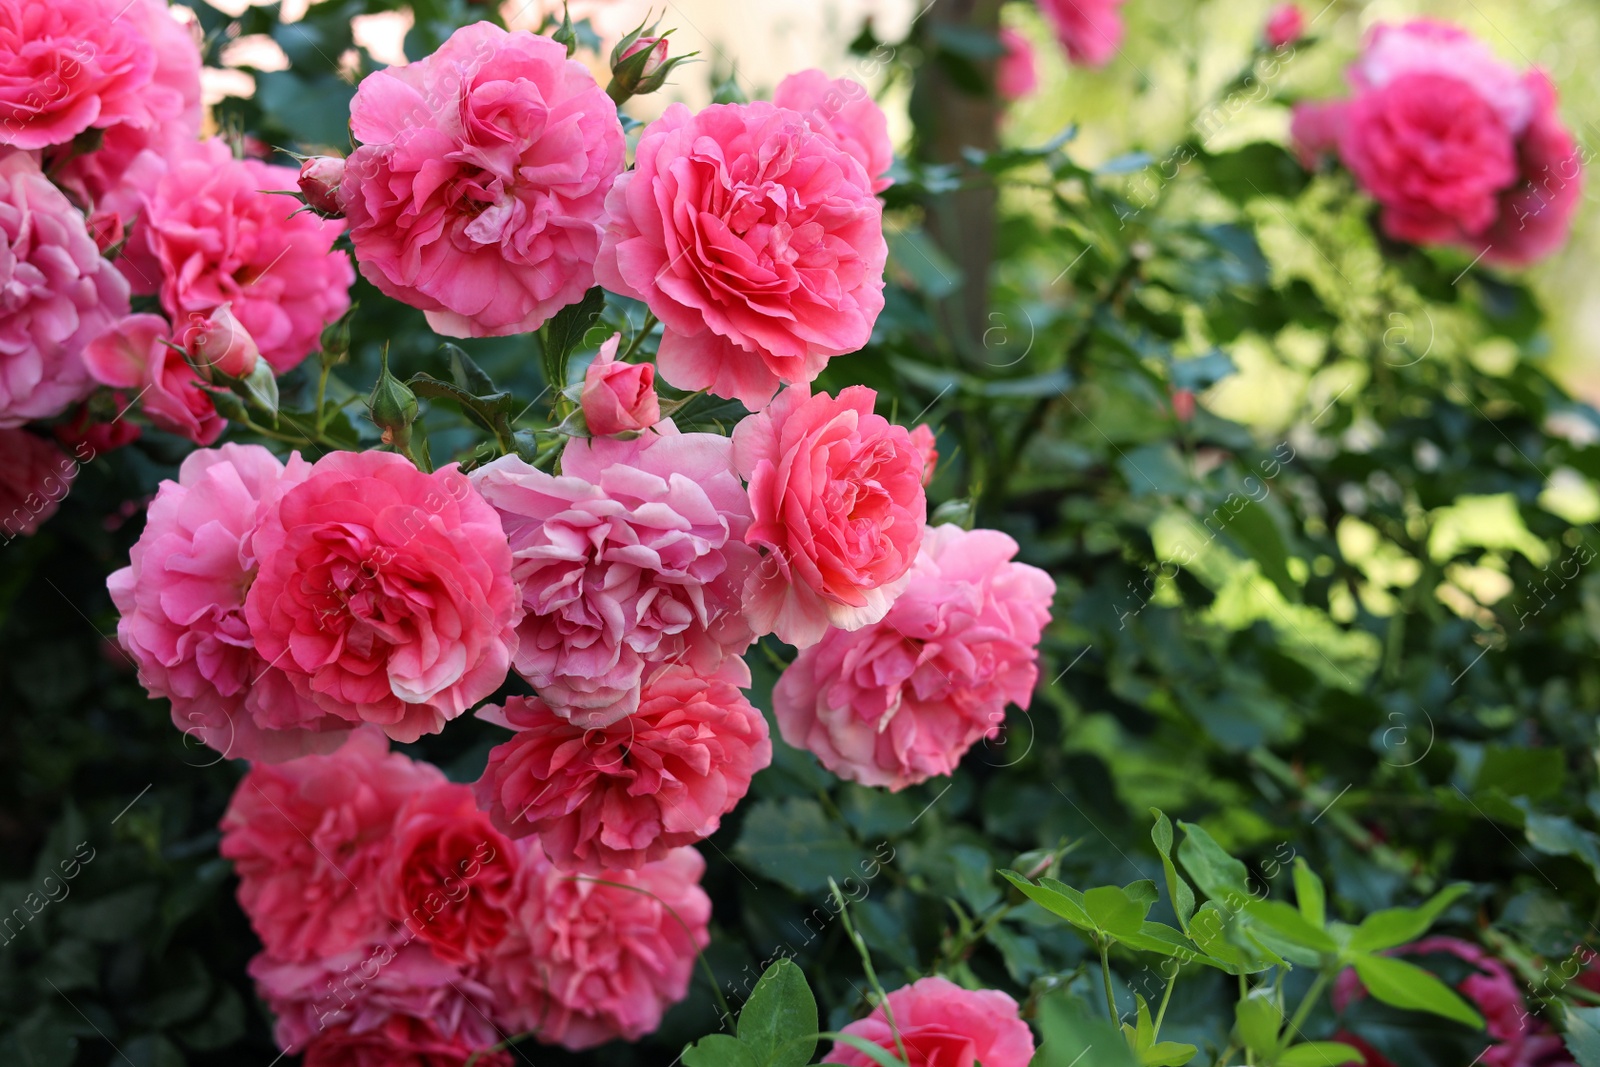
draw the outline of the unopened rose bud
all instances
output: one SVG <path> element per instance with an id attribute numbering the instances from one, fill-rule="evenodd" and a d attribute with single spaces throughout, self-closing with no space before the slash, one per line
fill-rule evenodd
<path id="1" fill-rule="evenodd" d="M 1296 3 L 1282 3 L 1272 10 L 1265 27 L 1264 33 L 1267 44 L 1274 49 L 1281 48 L 1300 39 L 1305 29 L 1305 20 L 1303 12 Z"/>
<path id="2" fill-rule="evenodd" d="M 639 38 L 622 53 L 621 61 L 641 53 L 650 53 L 649 58 L 643 62 L 639 77 L 647 78 L 657 72 L 668 57 L 669 44 L 666 36 L 646 36 Z"/>
<path id="3" fill-rule="evenodd" d="M 418 416 L 418 401 L 413 391 L 388 371 L 386 351 L 379 377 L 369 398 L 369 408 L 372 421 L 383 433 L 383 441 L 394 446 L 403 453 L 409 450 L 413 426 Z"/>
<path id="4" fill-rule="evenodd" d="M 299 176 L 299 186 L 308 207 L 321 216 L 328 218 L 342 217 L 344 213 L 338 197 L 339 187 L 344 175 L 345 160 L 339 157 L 315 156 L 305 160 L 302 164 Z"/>
<path id="5" fill-rule="evenodd" d="M 229 303 L 224 303 L 209 314 L 191 313 L 183 338 L 184 349 L 190 361 L 203 375 L 210 378 L 213 371 L 234 379 L 248 378 L 255 369 L 259 358 L 259 348 L 249 333 L 233 314 Z"/>
<path id="6" fill-rule="evenodd" d="M 668 34 L 655 34 L 654 28 L 642 25 L 618 41 L 611 54 L 612 77 L 606 91 L 619 105 L 630 97 L 655 92 L 663 86 L 672 69 L 693 55 L 669 58 Z"/>
<path id="7" fill-rule="evenodd" d="M 649 364 L 636 364 L 616 361 L 616 355 L 620 339 L 620 334 L 613 336 L 602 345 L 599 354 L 586 370 L 581 396 L 581 404 L 585 421 L 592 436 L 605 436 L 648 429 L 661 419 L 659 400 L 654 387 L 655 368 Z"/>

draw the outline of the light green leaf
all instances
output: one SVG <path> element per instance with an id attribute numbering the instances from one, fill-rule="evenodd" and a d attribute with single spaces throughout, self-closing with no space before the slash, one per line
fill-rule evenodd
<path id="1" fill-rule="evenodd" d="M 1320 929 L 1326 927 L 1326 895 L 1322 880 L 1310 867 L 1304 857 L 1296 856 L 1293 867 L 1293 877 L 1298 907 L 1303 917 L 1311 924 Z"/>
<path id="2" fill-rule="evenodd" d="M 1170 821 L 1166 815 L 1158 809 L 1150 808 L 1155 821 L 1151 836 L 1162 860 L 1168 892 L 1181 929 L 1187 932 L 1188 924 L 1195 911 L 1196 901 L 1193 890 L 1178 872 L 1172 859 L 1173 833 Z"/>
<path id="3" fill-rule="evenodd" d="M 1339 1067 L 1344 1064 L 1365 1062 L 1363 1054 L 1352 1046 L 1336 1042 L 1312 1042 L 1294 1046 L 1286 1050 L 1278 1056 L 1274 1067 Z"/>
<path id="4" fill-rule="evenodd" d="M 1352 952 L 1371 953 L 1398 946 L 1416 940 L 1438 919 L 1439 915 L 1470 888 L 1466 883 L 1457 883 L 1443 889 L 1418 908 L 1395 908 L 1378 911 L 1366 917 L 1355 930 L 1350 939 L 1348 949 Z"/>
<path id="5" fill-rule="evenodd" d="M 1300 911 L 1281 901 L 1265 900 L 1250 900 L 1245 906 L 1245 911 L 1251 922 L 1293 944 L 1305 947 L 1319 953 L 1337 953 L 1338 945 L 1330 935 L 1320 927 L 1309 922 Z"/>
<path id="6" fill-rule="evenodd" d="M 1236 1004 L 1235 1034 L 1240 1042 L 1263 1058 L 1270 1059 L 1279 1045 L 1279 1034 L 1283 1024 L 1283 1014 L 1268 990 L 1256 990 Z"/>
<path id="7" fill-rule="evenodd" d="M 1231 856 L 1200 825 L 1179 822 L 1186 835 L 1178 850 L 1180 860 L 1198 887 L 1214 900 L 1228 902 L 1235 897 L 1248 897 L 1248 870 L 1242 862 Z"/>
<path id="8" fill-rule="evenodd" d="M 1080 929 L 1093 930 L 1096 926 L 1079 898 L 1074 898 L 1047 886 L 1034 884 L 1015 872 L 1003 869 L 999 873 L 1031 900 Z"/>
<path id="9" fill-rule="evenodd" d="M 1084 905 L 1097 929 L 1114 937 L 1139 933 L 1149 905 L 1132 898 L 1121 888 L 1114 886 L 1102 886 L 1087 890 L 1084 894 Z"/>
<path id="10" fill-rule="evenodd" d="M 1475 1029 L 1483 1029 L 1483 1018 L 1458 995 L 1432 974 L 1417 966 L 1391 957 L 1375 956 L 1361 956 L 1352 961 L 1358 975 L 1374 999 L 1398 1008 L 1427 1012 L 1460 1022 Z"/>

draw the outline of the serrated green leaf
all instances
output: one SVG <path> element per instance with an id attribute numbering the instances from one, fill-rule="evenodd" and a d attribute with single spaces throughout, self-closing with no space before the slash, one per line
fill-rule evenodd
<path id="1" fill-rule="evenodd" d="M 581 343 L 604 309 L 605 291 L 598 287 L 591 287 L 579 302 L 563 308 L 545 324 L 542 333 L 544 364 L 547 385 L 555 392 L 566 387 L 566 370 L 571 354 Z"/>
<path id="2" fill-rule="evenodd" d="M 1383 956 L 1360 956 L 1352 961 L 1358 975 L 1370 994 L 1376 999 L 1397 1008 L 1427 1012 L 1462 1023 L 1475 1029 L 1482 1029 L 1485 1021 L 1468 1003 L 1431 973 L 1405 961 Z"/>

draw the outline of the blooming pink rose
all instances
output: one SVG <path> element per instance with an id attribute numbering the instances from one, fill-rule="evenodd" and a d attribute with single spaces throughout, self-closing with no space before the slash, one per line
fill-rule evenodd
<path id="1" fill-rule="evenodd" d="M 935 473 L 938 457 L 936 433 L 925 422 L 911 429 L 910 438 L 913 445 L 923 456 L 923 482 L 925 486 L 931 481 Z"/>
<path id="2" fill-rule="evenodd" d="M 325 217 L 332 218 L 342 216 L 343 210 L 339 200 L 339 193 L 347 161 L 341 157 L 315 156 L 303 161 L 298 178 L 298 185 L 308 207 Z"/>
<path id="3" fill-rule="evenodd" d="M 1303 36 L 1306 26 L 1304 13 L 1297 3 L 1281 3 L 1272 9 L 1264 26 L 1264 39 L 1271 48 L 1279 49 L 1295 42 Z"/>
<path id="4" fill-rule="evenodd" d="M 709 943 L 710 900 L 698 884 L 706 865 L 694 848 L 679 848 L 637 870 L 604 872 L 600 880 L 565 873 L 545 859 L 536 838 L 517 841 L 522 858 L 518 879 L 521 905 L 513 931 L 484 969 L 484 981 L 495 991 L 496 1021 L 507 1033 L 534 1032 L 539 1041 L 579 1051 L 618 1038 L 634 1041 L 657 1028 L 667 1007 L 685 997 L 697 952 Z"/>
<path id="5" fill-rule="evenodd" d="M 667 667 L 645 682 L 638 711 L 606 727 L 587 731 L 563 719 L 536 698 L 511 698 L 503 709 L 487 708 L 479 716 L 518 731 L 512 739 L 492 749 L 487 767 L 476 788 L 480 804 L 492 812 L 495 825 L 516 837 L 537 833 L 546 855 L 560 868 L 595 874 L 604 869 L 632 869 L 665 857 L 672 849 L 708 838 L 747 791 L 753 775 L 772 761 L 765 719 L 738 690 L 750 680 L 741 660 L 733 659 L 714 677 L 706 678 L 683 666 Z"/>
<path id="6" fill-rule="evenodd" d="M 1363 44 L 1363 51 L 1347 74 L 1356 93 L 1383 89 L 1396 80 L 1410 74 L 1439 74 L 1461 81 L 1493 109 L 1507 130 L 1519 137 L 1533 117 L 1536 103 L 1531 89 L 1514 69 L 1499 60 L 1490 48 L 1464 29 L 1451 23 L 1428 19 L 1417 19 L 1402 24 L 1380 23 L 1373 26 Z"/>
<path id="7" fill-rule="evenodd" d="M 509 841 L 495 830 L 488 815 L 479 811 L 469 787 L 448 782 L 414 794 L 396 816 L 388 858 L 377 876 L 377 896 L 387 916 L 427 944 L 441 960 L 462 963 L 478 960 L 504 938 L 510 918 L 515 857 Z"/>
<path id="8" fill-rule="evenodd" d="M 216 410 L 213 398 L 184 354 L 169 342 L 167 322 L 158 315 L 140 314 L 126 316 L 87 345 L 81 357 L 94 381 L 114 388 L 136 390 L 141 409 L 158 426 L 205 446 L 213 443 L 226 427 L 226 421 Z"/>
<path id="9" fill-rule="evenodd" d="M 778 107 L 800 112 L 814 130 L 829 137 L 843 150 L 859 162 L 873 181 L 872 192 L 880 192 L 894 183 L 885 176 L 893 163 L 893 148 L 889 139 L 887 117 L 863 85 L 850 78 L 831 79 L 821 70 L 812 69 L 786 76 L 774 92 L 773 103 Z"/>
<path id="10" fill-rule="evenodd" d="M 1125 34 L 1125 28 L 1120 9 L 1125 0 L 1039 0 L 1039 8 L 1072 62 L 1093 67 L 1103 66 L 1119 49 Z"/>
<path id="11" fill-rule="evenodd" d="M 284 1052 L 305 1053 L 304 1063 L 343 1067 L 461 1067 L 474 1050 L 489 1048 L 501 1039 L 490 1021 L 496 1008 L 490 989 L 481 981 L 433 954 L 424 944 L 397 936 L 379 937 L 342 951 L 303 961 L 282 959 L 268 951 L 255 956 L 248 968 L 260 995 L 277 1017 L 273 1035 Z M 488 1056 L 490 1064 L 506 1062 Z"/>
<path id="12" fill-rule="evenodd" d="M 233 862 L 240 880 L 238 900 L 269 955 L 280 961 L 295 963 L 331 958 L 350 951 L 365 951 L 370 944 L 405 934 L 379 910 L 376 895 L 382 872 L 392 851 L 395 817 L 410 795 L 444 785 L 444 776 L 434 767 L 388 751 L 388 744 L 376 730 L 357 730 L 341 748 L 328 755 L 312 755 L 278 764 L 255 764 L 240 782 L 221 821 L 220 854 Z"/>
<path id="13" fill-rule="evenodd" d="M 285 676 L 258 653 L 244 614 L 245 593 L 258 571 L 253 539 L 261 516 L 285 490 L 305 479 L 311 468 L 295 453 L 286 467 L 261 446 L 230 444 L 189 454 L 180 468 L 178 482 L 163 481 L 149 509 L 145 529 L 131 551 L 129 565 L 111 574 L 106 584 L 119 611 L 118 640 L 138 666 L 140 682 L 153 697 L 171 700 L 173 723 L 190 738 L 233 758 L 276 761 L 334 748 L 348 735 L 348 723 L 305 707 Z"/>
<path id="14" fill-rule="evenodd" d="M 942 977 L 926 977 L 887 994 L 887 1010 L 881 1004 L 869 1015 L 844 1027 L 842 1033 L 859 1037 L 895 1055 L 902 1044 L 911 1067 L 955 1067 L 982 1063 L 982 1067 L 1027 1067 L 1036 1049 L 1029 1026 L 1019 1018 L 1018 1004 L 1006 993 L 994 990 L 967 990 Z M 835 1044 L 823 1063 L 850 1067 L 872 1067 L 876 1062 L 859 1050 L 841 1042 Z M 893 1026 L 887 1019 L 892 1012 Z"/>
<path id="15" fill-rule="evenodd" d="M 746 577 L 755 562 L 755 552 L 743 543 L 750 516 L 748 499 L 732 466 L 729 439 L 708 433 L 679 434 L 670 420 L 627 442 L 617 438 L 572 439 L 563 451 L 559 478 L 540 471 L 511 455 L 473 471 L 471 478 L 484 497 L 501 515 L 515 561 L 513 573 L 525 608 L 515 666 L 554 711 L 586 727 L 604 726 L 637 710 L 641 683 L 651 664 L 681 661 L 710 677 L 726 658 L 739 656 L 753 640 L 738 604 Z"/>
<path id="16" fill-rule="evenodd" d="M 1004 50 L 996 64 L 996 90 L 1003 99 L 1013 101 L 1021 99 L 1033 93 L 1038 88 L 1038 78 L 1032 45 L 1027 36 L 1012 27 L 1002 27 L 999 33 L 1000 42 Z"/>
<path id="17" fill-rule="evenodd" d="M 635 169 L 619 178 L 607 199 L 608 218 L 594 275 L 606 289 L 644 301 L 665 327 L 656 363 L 664 380 L 678 387 L 738 399 L 754 410 L 764 406 L 781 383 L 809 383 L 831 358 L 865 346 L 883 303 L 883 272 L 887 251 L 882 231 L 882 205 L 872 193 L 872 178 L 855 158 L 793 111 L 757 101 L 746 105 L 712 105 L 695 114 L 675 103 L 640 136 Z"/>
<path id="18" fill-rule="evenodd" d="M 318 347 L 321 330 L 346 312 L 355 274 L 345 253 L 331 249 L 343 225 L 300 210 L 292 198 L 279 193 L 298 189 L 296 169 L 250 160 L 234 160 L 225 142 L 218 138 L 190 145 L 175 158 L 149 198 L 141 229 L 161 272 L 160 298 L 169 317 L 181 323 L 192 312 L 208 314 L 226 302 L 276 372 L 287 372 Z"/>
<path id="19" fill-rule="evenodd" d="M 378 723 L 392 739 L 409 742 L 437 730 L 495 691 L 507 676 L 521 612 L 511 574 L 512 558 L 499 519 L 453 464 L 426 475 L 396 453 L 335 451 L 318 460 L 306 479 L 283 495 L 264 518 L 253 539 L 261 569 L 246 598 L 246 616 L 260 653 L 283 670 L 308 704 L 349 721 Z"/>
<path id="20" fill-rule="evenodd" d="M 791 385 L 766 410 L 743 419 L 733 432 L 734 462 L 748 484 L 753 521 L 745 540 L 767 553 L 746 584 L 744 610 L 756 634 L 775 633 L 780 639 L 802 648 L 817 643 L 830 626 L 853 630 L 882 619 L 903 586 L 921 542 L 927 504 L 923 487 L 924 455 L 907 430 L 873 413 L 877 393 L 863 386 L 846 387 L 836 398 Z"/>
<path id="21" fill-rule="evenodd" d="M 54 514 L 68 492 L 77 472 L 78 463 L 47 440 L 21 429 L 0 428 L 0 539 L 0 544 L 35 533 L 39 526 Z"/>
<path id="22" fill-rule="evenodd" d="M 212 370 L 233 378 L 246 378 L 255 369 L 260 352 L 253 339 L 233 315 L 229 304 L 224 303 L 207 315 L 197 312 L 191 313 L 183 335 L 183 346 L 191 365 L 208 374 Z"/>
<path id="23" fill-rule="evenodd" d="M 53 417 L 88 395 L 94 386 L 79 356 L 85 344 L 128 311 L 128 286 L 110 262 L 102 258 L 78 210 L 42 173 L 30 153 L 0 148 L 0 328 L 0 428 Z"/>
<path id="24" fill-rule="evenodd" d="M 1536 109 L 1518 147 L 1521 180 L 1502 196 L 1497 220 L 1473 242 L 1484 252 L 1484 261 L 1498 266 L 1523 267 L 1558 250 L 1566 240 L 1583 191 L 1582 156 L 1573 137 L 1556 112 L 1556 91 L 1542 71 L 1531 71 L 1526 78 L 1535 95 Z"/>
<path id="25" fill-rule="evenodd" d="M 826 768 L 849 780 L 896 791 L 938 775 L 949 774 L 976 740 L 997 734 L 1009 703 L 1027 708 L 1037 677 L 1037 645 L 1049 616 L 1055 584 L 1042 570 L 1012 561 L 1018 546 L 1009 536 L 993 530 L 966 531 L 950 524 L 929 529 L 909 585 L 880 623 L 852 632 L 831 629 L 819 644 L 802 651 L 774 686 L 773 706 L 784 740 L 815 753 Z"/>
<path id="26" fill-rule="evenodd" d="M 351 107 L 351 133 L 361 144 L 347 162 L 339 192 L 363 274 L 384 293 L 425 311 L 433 329 L 450 336 L 494 336 L 530 332 L 592 287 L 605 196 L 625 164 L 625 144 L 615 105 L 582 64 L 568 59 L 564 45 L 525 31 L 509 32 L 482 22 L 457 30 L 435 54 L 412 64 L 380 70 L 361 81 Z"/>
<path id="27" fill-rule="evenodd" d="M 581 404 L 590 434 L 601 436 L 648 429 L 661 419 L 659 400 L 654 387 L 655 368 L 650 363 L 636 364 L 616 361 L 620 337 L 618 333 L 602 344 L 596 357 L 587 368 L 581 395 Z"/>
<path id="28" fill-rule="evenodd" d="M 192 111 L 198 125 L 198 49 L 169 14 L 164 0 L 64 0 L 47 4 L 29 0 L 0 0 L 0 143 L 28 150 L 64 144 L 90 128 L 105 129 L 125 124 L 138 129 L 152 129 Z"/>

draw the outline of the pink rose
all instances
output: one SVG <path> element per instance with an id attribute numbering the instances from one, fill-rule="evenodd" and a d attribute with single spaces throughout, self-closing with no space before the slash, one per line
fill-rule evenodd
<path id="1" fill-rule="evenodd" d="M 618 1038 L 634 1041 L 657 1028 L 666 1009 L 686 995 L 697 952 L 709 943 L 710 900 L 698 884 L 706 865 L 694 848 L 679 848 L 637 870 L 606 872 L 597 879 L 564 873 L 545 858 L 535 838 L 518 840 L 522 860 L 518 881 L 521 905 L 513 931 L 484 969 L 484 979 L 495 992 L 496 1022 L 509 1033 L 533 1031 L 538 1040 L 577 1051 Z"/>
<path id="2" fill-rule="evenodd" d="M 513 572 L 526 612 L 520 627 L 515 667 L 557 713 L 587 727 L 605 726 L 637 710 L 642 681 L 651 665 L 681 661 L 708 676 L 747 648 L 753 638 L 738 606 L 745 579 L 756 555 L 743 541 L 750 518 L 748 499 L 732 466 L 728 439 L 711 433 L 680 434 L 668 419 L 650 432 L 626 441 L 615 438 L 573 439 L 564 447 L 559 478 L 540 471 L 511 455 L 473 471 L 473 484 L 500 514 L 515 560 Z"/>
<path id="3" fill-rule="evenodd" d="M 659 400 L 654 387 L 655 368 L 650 363 L 636 364 L 616 361 L 620 337 L 618 333 L 603 343 L 596 357 L 587 368 L 581 395 L 581 404 L 588 429 L 592 435 L 603 436 L 648 429 L 661 419 Z"/>
<path id="4" fill-rule="evenodd" d="M 81 356 L 93 380 L 113 388 L 136 390 L 141 410 L 159 427 L 206 446 L 214 442 L 226 427 L 226 421 L 216 410 L 213 398 L 183 352 L 168 341 L 168 324 L 160 316 L 147 314 L 129 315 L 90 343 Z"/>
<path id="5" fill-rule="evenodd" d="M 147 130 L 190 115 L 199 126 L 199 54 L 194 42 L 169 14 L 165 0 L 74 0 L 45 4 L 30 0 L 0 0 L 0 143 L 30 150 L 68 143 L 83 131 L 124 125 Z"/>
<path id="6" fill-rule="evenodd" d="M 363 275 L 384 293 L 425 311 L 434 330 L 452 336 L 494 336 L 531 332 L 592 286 L 605 197 L 625 163 L 625 144 L 615 105 L 582 64 L 568 59 L 564 46 L 526 31 L 508 32 L 482 21 L 456 31 L 435 54 L 412 64 L 380 70 L 361 81 L 351 107 L 351 133 L 362 144 L 348 159 L 339 193 Z"/>
<path id="7" fill-rule="evenodd" d="M 1448 76 L 1464 83 L 1494 110 L 1507 130 L 1519 137 L 1535 113 L 1535 100 L 1527 83 L 1512 67 L 1500 61 L 1489 47 L 1459 26 L 1438 20 L 1418 19 L 1401 24 L 1379 23 L 1373 26 L 1365 40 L 1362 53 L 1347 74 L 1356 93 L 1383 89 L 1401 77 L 1413 74 L 1434 74 Z"/>
<path id="8" fill-rule="evenodd" d="M 321 330 L 346 312 L 354 273 L 345 254 L 331 248 L 343 225 L 299 210 L 292 198 L 278 194 L 298 188 L 296 170 L 251 160 L 235 160 L 224 141 L 195 142 L 176 157 L 150 197 L 141 229 L 161 273 L 160 300 L 170 319 L 181 322 L 193 311 L 207 315 L 226 302 L 275 372 L 287 372 L 318 347 Z"/>
<path id="9" fill-rule="evenodd" d="M 277 761 L 334 748 L 349 734 L 346 722 L 305 705 L 282 673 L 258 653 L 244 614 L 245 593 L 258 571 L 253 539 L 261 516 L 286 489 L 304 480 L 311 468 L 295 453 L 286 467 L 261 446 L 229 444 L 192 453 L 183 461 L 177 482 L 163 481 L 149 509 L 145 529 L 131 551 L 129 565 L 113 573 L 106 582 L 119 614 L 118 641 L 138 665 L 140 682 L 153 697 L 170 699 L 172 721 L 186 736 L 232 758 Z"/>
<path id="10" fill-rule="evenodd" d="M 130 405 L 132 399 L 119 392 L 108 394 L 113 412 L 102 412 L 88 402 L 81 403 L 71 412 L 66 420 L 55 424 L 51 429 L 55 439 L 85 461 L 127 445 L 140 436 L 141 427 L 131 420 L 125 420 L 120 417 Z M 109 420 L 103 418 L 104 413 L 113 415 Z"/>
<path id="11" fill-rule="evenodd" d="M 316 156 L 303 161 L 298 178 L 298 185 L 308 207 L 324 217 L 333 218 L 343 216 L 343 210 L 339 200 L 339 192 L 347 162 L 342 157 Z"/>
<path id="12" fill-rule="evenodd" d="M 1041 12 L 1054 31 L 1062 47 L 1072 62 L 1092 67 L 1103 66 L 1120 48 L 1125 32 L 1125 26 L 1119 9 L 1126 0 L 1038 0 Z"/>
<path id="13" fill-rule="evenodd" d="M 665 857 L 672 849 L 708 838 L 747 791 L 753 775 L 772 761 L 765 719 L 738 690 L 750 679 L 740 660 L 728 660 L 719 676 L 706 678 L 683 666 L 667 667 L 645 682 L 638 711 L 606 727 L 587 731 L 563 719 L 535 698 L 511 698 L 502 709 L 484 709 L 479 716 L 517 731 L 514 737 L 491 751 L 487 768 L 476 787 L 479 803 L 492 812 L 495 825 L 516 837 L 537 833 L 546 855 L 560 868 L 596 874 L 603 869 L 632 869 Z"/>
<path id="14" fill-rule="evenodd" d="M 240 782 L 221 821 L 220 855 L 233 862 L 240 880 L 238 900 L 270 956 L 285 963 L 311 962 L 349 952 L 365 952 L 372 943 L 405 936 L 377 907 L 376 892 L 392 849 L 396 815 L 411 795 L 446 784 L 437 768 L 388 751 L 388 743 L 375 730 L 357 730 L 341 748 L 329 755 L 311 755 L 279 764 L 255 764 Z M 303 995 L 322 995 L 320 985 Z"/>
<path id="15" fill-rule="evenodd" d="M 495 830 L 488 815 L 479 811 L 469 787 L 448 782 L 414 794 L 396 816 L 389 854 L 376 880 L 377 896 L 386 915 L 429 946 L 437 957 L 449 962 L 466 963 L 479 959 L 504 938 L 510 918 L 511 892 L 515 876 L 515 856 L 509 841 Z"/>
<path id="16" fill-rule="evenodd" d="M 1037 646 L 1049 615 L 1055 584 L 1042 570 L 1012 561 L 1018 546 L 1009 536 L 993 530 L 965 531 L 951 524 L 929 529 L 908 587 L 880 623 L 855 631 L 830 630 L 820 643 L 801 652 L 775 685 L 772 705 L 785 741 L 814 753 L 827 769 L 846 779 L 895 791 L 952 771 L 979 738 L 997 735 L 1008 703 L 1027 708 L 1037 677 Z"/>
<path id="17" fill-rule="evenodd" d="M 1565 242 L 1583 191 L 1582 156 L 1574 139 L 1556 112 L 1556 91 L 1542 71 L 1532 71 L 1526 78 L 1534 93 L 1537 107 L 1517 149 L 1521 180 L 1502 195 L 1498 218 L 1474 243 L 1484 252 L 1484 261 L 1499 266 L 1524 267 L 1557 251 Z"/>
<path id="18" fill-rule="evenodd" d="M 253 539 L 261 569 L 246 598 L 246 617 L 260 653 L 284 672 L 307 703 L 353 723 L 373 722 L 396 740 L 409 742 L 436 731 L 496 690 L 504 680 L 517 644 L 515 627 L 521 613 L 511 575 L 511 555 L 499 519 L 453 464 L 427 475 L 397 454 L 332 452 L 316 462 L 307 478 L 283 495 L 264 518 Z"/>
<path id="19" fill-rule="evenodd" d="M 94 384 L 80 358 L 83 346 L 128 311 L 128 286 L 110 262 L 102 258 L 77 208 L 43 175 L 31 154 L 0 148 L 0 292 L 5 293 L 0 305 L 0 427 L 18 426 L 30 420 L 54 417 L 88 395 Z"/>
<path id="20" fill-rule="evenodd" d="M 982 1063 L 983 1067 L 1027 1067 L 1036 1050 L 1029 1026 L 1020 1019 L 1018 1005 L 1009 995 L 997 990 L 967 990 L 942 977 L 927 977 L 888 993 L 885 1004 L 875 1008 L 871 1014 L 844 1027 L 842 1032 L 865 1040 L 895 1055 L 902 1044 L 911 1067 L 942 1067 Z M 862 1052 L 841 1042 L 835 1044 L 823 1063 L 859 1067 L 873 1067 L 875 1061 Z M 887 1020 L 892 1012 L 893 1026 Z"/>
<path id="21" fill-rule="evenodd" d="M 1290 132 L 1291 141 L 1303 166 L 1309 169 L 1316 168 L 1325 157 L 1337 154 L 1340 140 L 1347 122 L 1349 101 L 1309 101 L 1296 104 L 1292 110 Z"/>
<path id="22" fill-rule="evenodd" d="M 814 130 L 830 138 L 842 150 L 857 160 L 873 181 L 872 192 L 880 192 L 894 183 L 885 176 L 893 163 L 893 148 L 889 139 L 887 117 L 863 85 L 849 78 L 829 79 L 822 70 L 813 69 L 786 76 L 774 92 L 773 103 L 778 107 L 800 112 Z"/>
<path id="23" fill-rule="evenodd" d="M 242 379 L 249 376 L 256 366 L 260 352 L 253 339 L 233 315 L 230 304 L 224 303 L 209 314 L 191 313 L 183 338 L 183 346 L 191 364 L 205 372 L 213 369 L 226 376 Z"/>
<path id="24" fill-rule="evenodd" d="M 927 503 L 923 488 L 924 456 L 905 429 L 874 414 L 875 392 L 863 386 L 848 387 L 836 398 L 792 385 L 766 410 L 743 419 L 733 432 L 734 462 L 748 484 L 753 522 L 745 539 L 766 555 L 745 586 L 745 614 L 757 634 L 771 633 L 800 648 L 817 643 L 831 626 L 851 630 L 881 620 L 903 587 L 922 539 Z"/>
<path id="25" fill-rule="evenodd" d="M 676 387 L 738 399 L 754 410 L 765 405 L 781 383 L 810 383 L 831 357 L 862 348 L 883 305 L 883 272 L 887 251 L 882 231 L 882 205 L 872 193 L 872 178 L 858 161 L 795 112 L 758 101 L 747 105 L 713 105 L 695 114 L 676 103 L 644 131 L 637 146 L 635 169 L 619 178 L 607 199 L 608 217 L 594 276 L 611 291 L 644 301 L 665 326 L 657 362 L 662 378 Z"/>
<path id="26" fill-rule="evenodd" d="M 1281 3 L 1272 9 L 1264 26 L 1264 39 L 1270 48 L 1280 49 L 1299 40 L 1304 35 L 1306 24 L 1304 14 L 1297 3 Z"/>
<path id="27" fill-rule="evenodd" d="M 484 1046 L 465 1043 L 460 1037 L 442 1034 L 431 1021 L 404 1015 L 392 1015 L 371 1028 L 359 1031 L 351 1027 L 334 1028 L 318 1035 L 305 1048 L 302 1067 L 462 1067 L 470 1061 L 476 1067 L 514 1067 L 512 1052 L 506 1050 L 484 1051 Z M 499 1037 L 486 1039 L 498 1043 Z"/>
<path id="28" fill-rule="evenodd" d="M 937 438 L 933 430 L 924 422 L 910 430 L 910 439 L 913 445 L 923 457 L 923 476 L 922 481 L 925 487 L 934 477 L 938 457 Z"/>
<path id="29" fill-rule="evenodd" d="M 0 538 L 0 544 L 35 533 L 40 525 L 53 515 L 68 492 L 77 472 L 78 463 L 47 440 L 21 429 L 0 428 Z"/>
<path id="30" fill-rule="evenodd" d="M 996 64 L 996 90 L 1004 100 L 1016 101 L 1033 93 L 1039 87 L 1034 53 L 1031 42 L 1023 33 L 1010 27 L 1002 27 L 1000 31 L 1000 42 L 1004 50 Z"/>

